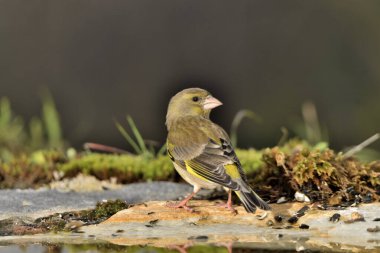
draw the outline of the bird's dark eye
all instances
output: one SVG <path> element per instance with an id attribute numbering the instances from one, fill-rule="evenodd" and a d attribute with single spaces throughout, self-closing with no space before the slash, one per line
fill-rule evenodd
<path id="1" fill-rule="evenodd" d="M 191 99 L 195 102 L 198 102 L 199 101 L 199 97 L 195 96 Z"/>

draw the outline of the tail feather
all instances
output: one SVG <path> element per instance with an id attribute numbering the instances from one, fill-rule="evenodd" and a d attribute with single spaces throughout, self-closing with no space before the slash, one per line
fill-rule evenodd
<path id="1" fill-rule="evenodd" d="M 245 191 L 237 191 L 235 192 L 241 201 L 247 212 L 252 213 L 253 213 L 256 211 L 256 207 L 257 207 L 263 210 L 269 210 L 271 209 L 269 205 L 257 195 L 251 188 L 249 192 Z"/>

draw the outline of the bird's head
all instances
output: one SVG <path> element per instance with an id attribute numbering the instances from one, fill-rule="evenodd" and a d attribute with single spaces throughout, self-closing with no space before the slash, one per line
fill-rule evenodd
<path id="1" fill-rule="evenodd" d="M 168 128 L 172 121 L 185 116 L 199 116 L 203 117 L 208 118 L 211 110 L 223 104 L 220 101 L 212 96 L 209 92 L 203 89 L 197 88 L 190 88 L 181 91 L 174 96 L 170 100 L 166 117 L 166 124 Z"/>

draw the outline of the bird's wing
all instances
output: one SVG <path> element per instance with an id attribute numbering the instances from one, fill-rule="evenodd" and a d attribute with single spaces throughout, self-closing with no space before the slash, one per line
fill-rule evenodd
<path id="1" fill-rule="evenodd" d="M 240 163 L 232 147 L 228 137 L 224 130 L 210 121 L 202 120 L 198 120 L 196 126 L 190 120 L 186 128 L 180 128 L 176 129 L 176 134 L 168 136 L 168 152 L 173 161 L 180 160 L 184 162 L 188 172 L 196 176 L 221 185 L 236 191 L 242 188 L 241 180 L 245 181 L 245 175 L 241 168 Z"/>

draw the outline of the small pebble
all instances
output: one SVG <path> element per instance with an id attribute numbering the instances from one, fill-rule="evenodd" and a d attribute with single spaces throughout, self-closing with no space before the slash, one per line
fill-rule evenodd
<path id="1" fill-rule="evenodd" d="M 275 221 L 278 222 L 282 222 L 283 220 L 283 216 L 281 215 L 278 215 L 274 216 Z"/>
<path id="2" fill-rule="evenodd" d="M 288 221 L 289 223 L 293 224 L 297 222 L 298 221 L 298 217 L 294 216 L 293 216 L 289 218 Z"/>
<path id="3" fill-rule="evenodd" d="M 341 215 L 338 213 L 336 213 L 332 215 L 329 219 L 331 222 L 338 222 L 340 219 Z"/>
<path id="4" fill-rule="evenodd" d="M 364 221 L 364 219 L 363 215 L 358 212 L 355 212 L 351 213 L 351 219 L 353 220 Z"/>
<path id="5" fill-rule="evenodd" d="M 380 232 L 380 227 L 378 226 L 377 226 L 373 228 L 367 228 L 367 231 L 373 233 Z"/>
<path id="6" fill-rule="evenodd" d="M 84 222 L 80 221 L 70 221 L 72 222 L 67 223 L 64 228 L 66 230 L 76 230 L 82 226 L 83 226 Z"/>
<path id="7" fill-rule="evenodd" d="M 301 229 L 309 229 L 309 225 L 305 224 L 302 224 L 298 227 Z"/>
<path id="8" fill-rule="evenodd" d="M 351 212 L 351 219 L 344 222 L 347 224 L 348 224 L 360 221 L 363 222 L 366 220 L 364 219 L 363 215 L 357 212 L 353 212 L 352 214 Z"/>
<path id="9" fill-rule="evenodd" d="M 300 192 L 296 192 L 295 195 L 295 199 L 300 202 L 310 202 L 310 201 L 309 197 L 304 194 Z"/>
<path id="10" fill-rule="evenodd" d="M 279 204 L 287 202 L 287 201 L 286 197 L 282 197 L 277 200 L 277 204 Z"/>

